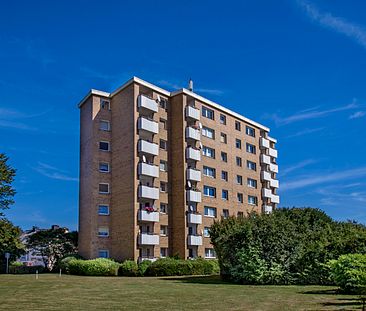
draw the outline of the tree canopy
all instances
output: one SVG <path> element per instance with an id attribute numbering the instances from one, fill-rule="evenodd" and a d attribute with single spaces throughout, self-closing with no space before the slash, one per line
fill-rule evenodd
<path id="1" fill-rule="evenodd" d="M 0 152 L 0 216 L 4 215 L 1 211 L 2 210 L 8 209 L 10 205 L 14 203 L 13 196 L 14 198 L 15 192 L 16 193 L 11 184 L 14 180 L 15 174 L 16 171 L 8 164 L 8 158 L 5 154 L 1 153 Z"/>

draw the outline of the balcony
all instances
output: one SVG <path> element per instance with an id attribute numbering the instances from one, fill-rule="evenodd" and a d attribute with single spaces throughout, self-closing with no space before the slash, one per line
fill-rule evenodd
<path id="1" fill-rule="evenodd" d="M 269 155 L 272 157 L 277 158 L 278 156 L 278 151 L 276 149 L 270 148 L 269 149 Z"/>
<path id="2" fill-rule="evenodd" d="M 274 179 L 271 179 L 270 182 L 270 186 L 274 188 L 279 188 L 279 181 Z"/>
<path id="3" fill-rule="evenodd" d="M 139 210 L 138 213 L 138 219 L 139 221 L 150 222 L 159 222 L 159 212 L 149 212 L 145 210 Z"/>
<path id="4" fill-rule="evenodd" d="M 187 160 L 191 160 L 200 161 L 201 159 L 201 151 L 199 149 L 195 149 L 191 147 L 187 147 L 186 152 L 186 158 Z"/>
<path id="5" fill-rule="evenodd" d="M 150 233 L 140 233 L 138 239 L 139 246 L 140 245 L 159 245 L 159 235 L 154 234 Z"/>
<path id="6" fill-rule="evenodd" d="M 197 181 L 197 182 L 201 181 L 201 171 L 196 169 L 188 168 L 186 172 L 187 176 L 187 179 L 191 181 Z"/>
<path id="7" fill-rule="evenodd" d="M 271 175 L 271 173 L 264 171 L 262 171 L 261 174 L 261 179 L 266 181 L 270 181 L 272 180 Z"/>
<path id="8" fill-rule="evenodd" d="M 153 112 L 158 112 L 158 105 L 156 101 L 147 97 L 143 95 L 140 95 L 138 98 L 138 108 L 141 108 L 146 109 Z"/>
<path id="9" fill-rule="evenodd" d="M 279 196 L 277 195 L 272 194 L 271 201 L 273 203 L 274 203 L 278 204 L 280 201 Z"/>
<path id="10" fill-rule="evenodd" d="M 157 122 L 147 119 L 148 118 L 139 117 L 138 122 L 138 128 L 139 130 L 143 130 L 154 134 L 158 134 L 159 130 L 159 126 Z"/>
<path id="11" fill-rule="evenodd" d="M 263 208 L 263 212 L 267 214 L 269 214 L 273 212 L 273 210 L 272 206 L 266 205 L 264 205 Z"/>
<path id="12" fill-rule="evenodd" d="M 200 110 L 191 106 L 187 106 L 185 110 L 186 117 L 189 118 L 196 120 L 200 120 Z"/>
<path id="13" fill-rule="evenodd" d="M 278 165 L 276 164 L 271 163 L 270 166 L 270 171 L 273 172 L 278 173 Z"/>
<path id="14" fill-rule="evenodd" d="M 190 224 L 202 224 L 202 216 L 201 214 L 193 213 L 188 213 L 187 216 L 187 222 Z"/>
<path id="15" fill-rule="evenodd" d="M 158 144 L 153 143 L 143 140 L 139 140 L 138 143 L 138 152 L 144 153 L 156 156 L 159 152 L 159 148 Z"/>
<path id="16" fill-rule="evenodd" d="M 187 242 L 188 245 L 191 246 L 198 246 L 202 245 L 202 236 L 194 235 L 188 235 Z"/>
<path id="17" fill-rule="evenodd" d="M 269 164 L 271 163 L 270 158 L 268 155 L 262 154 L 261 153 L 260 159 L 261 163 Z"/>
<path id="18" fill-rule="evenodd" d="M 138 257 L 138 262 L 140 263 L 144 261 L 149 261 L 153 262 L 157 260 L 158 258 L 150 256 L 151 257 L 141 256 L 143 257 Z"/>
<path id="19" fill-rule="evenodd" d="M 188 190 L 187 193 L 187 201 L 192 202 L 200 203 L 201 201 L 201 192 L 192 190 Z"/>
<path id="20" fill-rule="evenodd" d="M 141 185 L 139 185 L 138 192 L 138 194 L 139 198 L 143 198 L 147 199 L 158 200 L 159 198 L 159 188 L 152 187 Z"/>
<path id="21" fill-rule="evenodd" d="M 146 163 L 140 162 L 138 165 L 138 174 L 141 175 L 145 176 L 154 177 L 156 178 L 159 177 L 159 168 L 158 166 Z"/>
<path id="22" fill-rule="evenodd" d="M 267 148 L 271 147 L 270 146 L 270 143 L 268 139 L 261 137 L 260 140 L 260 147 Z"/>
<path id="23" fill-rule="evenodd" d="M 270 198 L 271 200 L 272 196 L 272 191 L 269 189 L 263 188 L 262 191 L 262 196 L 266 198 Z"/>
<path id="24" fill-rule="evenodd" d="M 198 141 L 200 140 L 200 131 L 197 129 L 192 128 L 194 127 L 187 127 L 186 130 L 186 138 L 188 139 L 192 139 Z"/>

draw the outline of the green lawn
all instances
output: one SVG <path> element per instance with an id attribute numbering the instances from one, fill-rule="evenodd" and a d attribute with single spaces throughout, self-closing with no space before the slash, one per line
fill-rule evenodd
<path id="1" fill-rule="evenodd" d="M 37 281 L 34 275 L 0 275 L 0 310 L 71 310 L 167 310 L 282 310 L 360 310 L 361 306 L 356 296 L 343 295 L 335 294 L 335 287 L 310 286 L 252 286 L 236 285 L 222 282 L 216 277 L 138 278 L 114 277 L 92 277 L 64 276 L 60 278 L 55 274 L 41 274 Z"/>

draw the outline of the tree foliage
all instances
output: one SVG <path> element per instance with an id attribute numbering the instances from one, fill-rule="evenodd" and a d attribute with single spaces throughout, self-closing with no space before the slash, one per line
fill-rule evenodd
<path id="1" fill-rule="evenodd" d="M 326 265 L 329 260 L 338 258 L 341 254 L 354 253 L 366 253 L 366 226 L 350 222 L 335 222 L 321 210 L 310 208 L 277 209 L 273 214 L 267 215 L 250 214 L 247 218 L 229 218 L 214 223 L 210 230 L 211 240 L 214 246 L 219 260 L 222 276 L 237 282 L 252 284 L 326 284 L 330 283 L 329 267 Z"/>
<path id="2" fill-rule="evenodd" d="M 5 154 L 1 153 L 0 152 L 0 216 L 4 215 L 1 211 L 2 210 L 8 209 L 10 205 L 14 203 L 13 196 L 14 198 L 15 192 L 15 191 L 11 185 L 14 180 L 15 174 L 15 169 L 11 168 L 9 164 L 6 162 L 8 162 L 8 158 Z"/>
<path id="3" fill-rule="evenodd" d="M 38 253 L 42 256 L 45 267 L 50 271 L 52 271 L 58 262 L 67 254 L 77 254 L 77 232 L 67 232 L 62 228 L 56 229 L 42 230 L 35 233 L 28 238 L 27 244 L 27 248 L 33 250 Z"/>

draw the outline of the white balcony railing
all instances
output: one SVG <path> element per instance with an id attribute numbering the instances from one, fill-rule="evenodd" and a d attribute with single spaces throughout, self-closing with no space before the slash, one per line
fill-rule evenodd
<path id="1" fill-rule="evenodd" d="M 277 195 L 272 194 L 271 201 L 273 203 L 274 203 L 278 204 L 280 201 L 279 196 Z"/>
<path id="2" fill-rule="evenodd" d="M 143 108 L 149 110 L 153 112 L 158 112 L 158 105 L 156 101 L 147 97 L 143 95 L 139 95 L 138 100 L 138 106 L 139 108 Z"/>
<path id="3" fill-rule="evenodd" d="M 141 256 L 143 257 L 138 257 L 138 262 L 140 263 L 144 261 L 149 261 L 153 262 L 157 260 L 158 258 L 150 256 L 151 257 Z"/>
<path id="4" fill-rule="evenodd" d="M 159 212 L 149 212 L 145 210 L 139 210 L 138 213 L 138 219 L 139 221 L 154 222 L 159 222 Z"/>
<path id="5" fill-rule="evenodd" d="M 187 127 L 186 130 L 186 138 L 191 139 L 198 141 L 200 140 L 200 131 L 197 129 L 192 128 L 194 127 Z"/>
<path id="6" fill-rule="evenodd" d="M 152 177 L 156 177 L 155 178 L 159 177 L 159 168 L 158 166 L 146 163 L 140 162 L 138 165 L 138 174 L 141 175 Z"/>
<path id="7" fill-rule="evenodd" d="M 278 165 L 276 164 L 271 163 L 270 166 L 270 171 L 273 172 L 278 173 Z"/>
<path id="8" fill-rule="evenodd" d="M 187 242 L 188 245 L 191 246 L 198 246 L 202 245 L 202 236 L 194 235 L 188 235 Z"/>
<path id="9" fill-rule="evenodd" d="M 261 174 L 261 179 L 266 181 L 270 181 L 272 180 L 271 175 L 271 173 L 264 171 L 262 171 Z"/>
<path id="10" fill-rule="evenodd" d="M 261 163 L 269 164 L 271 163 L 270 158 L 268 155 L 263 154 L 262 153 L 260 157 Z"/>
<path id="11" fill-rule="evenodd" d="M 201 192 L 192 190 L 188 190 L 187 193 L 187 201 L 192 202 L 200 203 L 201 201 Z"/>
<path id="12" fill-rule="evenodd" d="M 273 212 L 273 210 L 272 206 L 268 205 L 264 205 L 263 208 L 264 213 L 269 214 Z"/>
<path id="13" fill-rule="evenodd" d="M 192 213 L 188 213 L 187 216 L 187 222 L 191 224 L 202 224 L 202 215 L 200 214 Z"/>
<path id="14" fill-rule="evenodd" d="M 279 188 L 279 181 L 274 179 L 271 179 L 270 182 L 270 186 L 274 188 Z"/>
<path id="15" fill-rule="evenodd" d="M 272 196 L 272 191 L 269 189 L 263 188 L 262 191 L 262 196 L 266 198 L 270 198 L 271 200 Z"/>
<path id="16" fill-rule="evenodd" d="M 201 159 L 201 154 L 200 150 L 192 148 L 193 147 L 187 147 L 186 152 L 186 159 L 198 161 L 202 160 Z"/>
<path id="17" fill-rule="evenodd" d="M 195 120 L 200 120 L 200 110 L 191 106 L 187 106 L 186 109 L 186 116 L 187 118 L 191 118 Z"/>
<path id="18" fill-rule="evenodd" d="M 159 198 L 159 188 L 151 187 L 143 185 L 139 185 L 138 192 L 139 198 L 143 198 L 147 199 L 158 200 Z"/>
<path id="19" fill-rule="evenodd" d="M 272 157 L 277 158 L 278 156 L 278 151 L 276 149 L 270 148 L 269 149 L 269 155 Z"/>
<path id="20" fill-rule="evenodd" d="M 158 144 L 153 143 L 143 140 L 139 140 L 138 143 L 138 152 L 140 152 L 157 156 L 159 152 L 159 148 Z"/>
<path id="21" fill-rule="evenodd" d="M 263 137 L 261 137 L 260 140 L 260 147 L 268 148 L 270 147 L 270 143 L 269 140 Z"/>
<path id="22" fill-rule="evenodd" d="M 138 241 L 140 245 L 159 245 L 159 235 L 148 233 L 141 233 L 140 232 Z"/>
<path id="23" fill-rule="evenodd" d="M 193 181 L 197 181 L 197 182 L 201 181 L 201 171 L 196 169 L 188 168 L 186 172 L 187 174 L 187 179 Z"/>
<path id="24" fill-rule="evenodd" d="M 159 124 L 156 122 L 143 117 L 139 117 L 138 122 L 138 129 L 140 130 L 144 130 L 154 134 L 158 134 L 159 130 Z"/>

